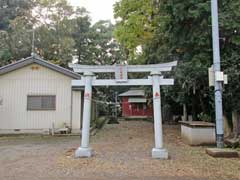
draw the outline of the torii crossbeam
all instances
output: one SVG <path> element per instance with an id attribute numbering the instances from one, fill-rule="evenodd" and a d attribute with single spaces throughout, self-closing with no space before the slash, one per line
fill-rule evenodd
<path id="1" fill-rule="evenodd" d="M 84 94 L 83 122 L 82 133 L 81 146 L 76 150 L 75 155 L 77 157 L 92 157 L 93 151 L 89 146 L 89 134 L 90 128 L 91 108 L 92 86 L 137 86 L 141 85 L 148 86 L 152 85 L 153 89 L 154 118 L 154 128 L 155 146 L 152 150 L 152 158 L 168 159 L 168 152 L 163 146 L 162 118 L 161 110 L 161 106 L 160 85 L 174 85 L 174 79 L 164 79 L 160 72 L 171 71 L 173 67 L 177 65 L 177 61 L 172 61 L 174 62 L 160 64 L 142 65 L 111 65 L 96 65 L 92 66 L 75 64 L 69 64 L 69 67 L 74 69 L 73 70 L 78 73 L 82 73 L 83 75 L 81 80 L 72 80 L 72 87 L 85 87 Z M 143 72 L 149 72 L 151 76 L 145 79 L 128 79 L 128 72 L 134 73 Z M 115 79 L 98 79 L 95 77 L 95 73 L 115 73 Z"/>

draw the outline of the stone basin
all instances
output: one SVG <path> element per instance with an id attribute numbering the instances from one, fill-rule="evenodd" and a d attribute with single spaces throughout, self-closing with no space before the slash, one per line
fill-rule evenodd
<path id="1" fill-rule="evenodd" d="M 200 145 L 212 145 L 216 143 L 216 136 L 215 129 L 215 125 L 216 124 L 202 121 L 182 121 L 180 122 L 181 126 L 181 136 L 184 142 L 188 144 L 193 146 Z"/>

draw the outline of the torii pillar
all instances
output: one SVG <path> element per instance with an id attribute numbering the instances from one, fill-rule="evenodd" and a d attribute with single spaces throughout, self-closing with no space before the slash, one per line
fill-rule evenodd
<path id="1" fill-rule="evenodd" d="M 89 147 L 89 141 L 90 129 L 91 111 L 91 107 L 92 89 L 92 81 L 94 74 L 91 72 L 85 72 L 84 75 L 85 82 L 84 97 L 84 102 L 83 119 L 82 136 L 81 141 L 81 145 L 75 152 L 75 157 L 91 157 L 93 153 L 93 151 L 91 147 Z"/>
<path id="2" fill-rule="evenodd" d="M 168 159 L 168 152 L 167 150 L 163 148 L 163 137 L 162 122 L 161 103 L 160 84 L 160 78 L 161 72 L 157 71 L 153 71 L 155 72 L 151 72 L 152 80 L 153 92 L 153 96 L 154 114 L 154 132 L 155 146 L 152 150 L 152 157 L 155 158 L 164 159 Z"/>

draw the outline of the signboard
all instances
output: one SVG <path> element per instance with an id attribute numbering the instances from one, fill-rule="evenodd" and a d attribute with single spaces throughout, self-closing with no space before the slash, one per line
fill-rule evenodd
<path id="1" fill-rule="evenodd" d="M 116 65 L 115 72 L 115 78 L 116 82 L 122 83 L 120 82 L 126 82 L 128 81 L 127 66 L 128 65 Z"/>
<path id="2" fill-rule="evenodd" d="M 228 84 L 228 76 L 222 72 L 214 72 L 214 69 L 212 65 L 208 70 L 209 80 L 209 84 L 210 88 L 212 86 L 214 86 L 215 80 L 217 81 L 221 81 L 225 83 L 223 84 Z"/>

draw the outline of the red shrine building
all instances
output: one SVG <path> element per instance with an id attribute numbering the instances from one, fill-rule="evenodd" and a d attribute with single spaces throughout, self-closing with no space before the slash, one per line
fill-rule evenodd
<path id="1" fill-rule="evenodd" d="M 133 117 L 131 118 L 138 117 L 140 118 L 145 117 L 152 117 L 153 115 L 153 109 L 152 104 L 150 105 L 148 105 L 147 98 L 146 99 L 144 90 L 136 89 L 132 89 L 119 95 L 122 101 L 121 100 L 122 116 L 125 117 Z"/>

